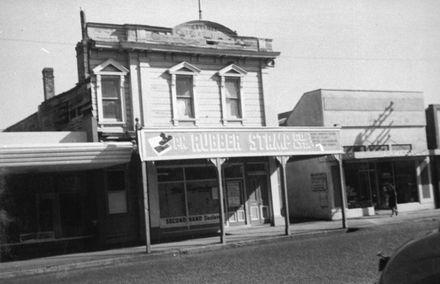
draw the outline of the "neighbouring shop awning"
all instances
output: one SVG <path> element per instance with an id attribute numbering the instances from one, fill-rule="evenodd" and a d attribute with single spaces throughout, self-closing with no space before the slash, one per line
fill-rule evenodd
<path id="1" fill-rule="evenodd" d="M 432 149 L 434 150 L 429 150 L 429 155 L 434 156 L 440 156 L 440 149 Z"/>
<path id="2" fill-rule="evenodd" d="M 404 150 L 406 151 L 372 151 L 360 152 L 356 152 L 345 154 L 344 153 L 343 159 L 345 160 L 356 159 L 369 159 L 390 158 L 397 158 L 414 157 L 418 157 L 429 156 L 429 153 L 430 154 L 428 150 L 415 152 L 416 151 L 410 151 Z"/>
<path id="3" fill-rule="evenodd" d="M 83 170 L 101 168 L 130 162 L 133 149 L 132 143 L 128 142 L 98 143 L 83 143 L 69 143 L 39 144 L 35 145 L 29 144 L 16 144 L 0 145 L 0 169 L 7 172 L 26 172 L 28 171 L 37 172 Z"/>
<path id="4" fill-rule="evenodd" d="M 170 129 L 142 129 L 139 134 L 139 153 L 143 161 L 171 160 L 186 159 L 211 158 L 246 157 L 269 156 L 325 155 L 342 153 L 340 142 L 340 129 L 319 127 L 315 128 L 280 127 L 272 128 L 260 127 L 258 128 L 217 128 L 205 129 L 199 128 L 184 129 L 180 128 Z"/>

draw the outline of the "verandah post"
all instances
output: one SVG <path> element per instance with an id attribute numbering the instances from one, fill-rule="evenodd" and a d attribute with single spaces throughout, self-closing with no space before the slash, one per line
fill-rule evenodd
<path id="1" fill-rule="evenodd" d="M 290 230 L 289 209 L 288 200 L 287 183 L 286 164 L 290 157 L 288 156 L 278 156 L 276 157 L 279 162 L 281 166 L 282 180 L 282 184 L 281 184 L 283 195 L 283 205 L 285 213 L 285 235 L 289 235 L 290 234 Z"/>
<path id="2" fill-rule="evenodd" d="M 225 244 L 226 243 L 225 234 L 225 230 L 224 203 L 223 183 L 222 178 L 222 165 L 225 161 L 225 159 L 223 158 L 218 158 L 212 159 L 211 158 L 211 162 L 215 165 L 217 169 L 218 183 L 219 200 L 219 204 L 220 210 L 219 208 L 220 234 L 220 240 L 221 244 Z"/>

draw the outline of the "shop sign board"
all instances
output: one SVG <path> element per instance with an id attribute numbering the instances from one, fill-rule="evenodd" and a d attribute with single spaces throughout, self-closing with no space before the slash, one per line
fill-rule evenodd
<path id="1" fill-rule="evenodd" d="M 207 129 L 183 129 L 179 128 L 171 129 L 143 129 L 138 132 L 138 143 L 140 156 L 142 161 L 172 160 L 185 159 L 227 157 L 277 156 L 338 154 L 342 153 L 339 135 L 339 129 L 329 128 L 306 129 L 298 128 L 282 127 L 278 128 L 229 128 Z"/>
<path id="2" fill-rule="evenodd" d="M 160 227 L 163 228 L 167 228 L 187 226 L 196 225 L 215 224 L 219 223 L 219 215 L 218 213 L 214 213 L 212 214 L 194 215 L 163 218 L 160 219 Z"/>

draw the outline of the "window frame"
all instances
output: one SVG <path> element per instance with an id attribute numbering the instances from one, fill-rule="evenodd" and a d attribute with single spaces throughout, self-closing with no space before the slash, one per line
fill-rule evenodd
<path id="1" fill-rule="evenodd" d="M 171 83 L 171 95 L 172 121 L 174 126 L 178 126 L 180 122 L 192 122 L 196 125 L 198 125 L 198 119 L 199 121 L 198 113 L 197 94 L 196 90 L 197 82 L 197 77 L 201 70 L 198 68 L 184 61 L 168 69 L 171 76 L 170 85 Z M 177 82 L 177 79 L 179 76 L 192 78 L 192 105 L 193 118 L 181 117 L 178 110 Z"/>
<path id="2" fill-rule="evenodd" d="M 194 102 L 194 81 L 193 77 L 194 76 L 177 74 L 175 79 L 176 81 L 176 109 L 177 115 L 179 118 L 179 120 L 191 120 L 195 119 Z M 189 90 L 190 95 L 181 95 L 179 94 L 178 85 L 179 79 L 186 80 L 188 80 L 187 84 L 188 83 L 190 87 Z M 185 102 L 189 100 L 191 109 L 191 116 L 188 117 L 183 115 L 180 111 L 180 103 L 179 103 L 181 100 Z"/>
<path id="3" fill-rule="evenodd" d="M 234 64 L 232 64 L 218 71 L 218 74 L 220 78 L 220 85 L 221 107 L 221 123 L 225 126 L 230 122 L 240 122 L 243 126 L 245 123 L 245 117 L 243 83 L 247 71 L 238 66 Z M 226 79 L 234 79 L 238 81 L 238 92 L 237 97 L 240 116 L 239 118 L 233 117 L 229 117 L 227 109 L 228 105 L 227 102 L 228 100 L 226 86 Z"/>
<path id="4" fill-rule="evenodd" d="M 124 169 L 110 169 L 105 171 L 105 186 L 106 198 L 107 202 L 106 204 L 107 210 L 107 214 L 110 215 L 114 215 L 127 214 L 129 213 L 128 194 L 128 182 L 127 171 Z M 123 193 L 125 201 L 125 210 L 121 211 L 111 212 L 110 199 L 109 197 L 110 193 Z M 120 172 L 123 176 L 123 182 L 124 188 L 120 190 L 109 190 L 110 186 L 109 185 L 109 178 L 111 175 L 112 177 L 114 172 Z"/>
<path id="5" fill-rule="evenodd" d="M 94 68 L 93 71 L 96 77 L 96 92 L 97 96 L 98 118 L 99 122 L 103 124 L 120 124 L 122 125 L 126 123 L 126 116 L 125 85 L 126 77 L 128 73 L 128 69 L 123 66 L 119 63 L 112 59 L 109 59 Z M 103 88 L 102 84 L 103 78 L 113 78 L 119 78 L 119 90 L 121 118 L 120 120 L 116 119 L 106 118 L 104 116 L 104 105 Z M 105 70 L 108 66 L 112 66 L 116 70 L 111 71 Z"/>

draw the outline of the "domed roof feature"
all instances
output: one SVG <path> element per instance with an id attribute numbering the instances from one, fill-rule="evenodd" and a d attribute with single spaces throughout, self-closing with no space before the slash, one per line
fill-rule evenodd
<path id="1" fill-rule="evenodd" d="M 181 24 L 177 26 L 173 29 L 173 33 L 181 36 L 188 37 L 186 36 L 194 37 L 198 37 L 224 40 L 229 38 L 233 38 L 237 36 L 236 32 L 233 31 L 225 26 L 215 22 L 198 20 L 196 21 L 191 21 Z"/>

